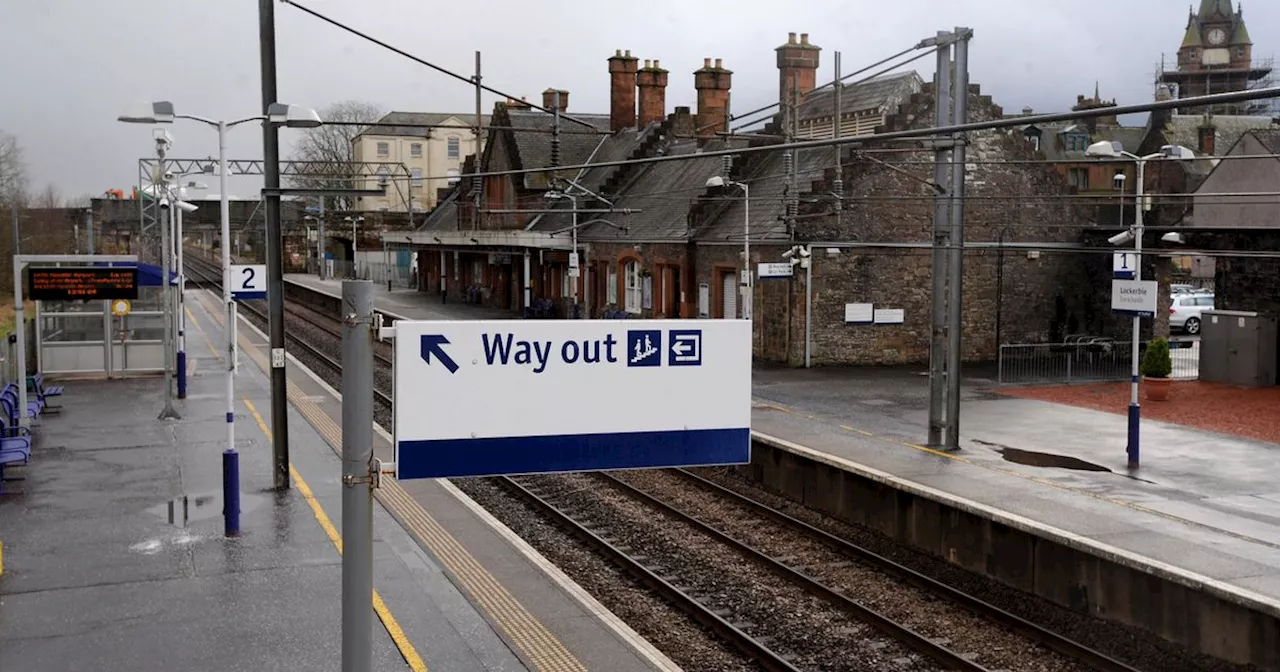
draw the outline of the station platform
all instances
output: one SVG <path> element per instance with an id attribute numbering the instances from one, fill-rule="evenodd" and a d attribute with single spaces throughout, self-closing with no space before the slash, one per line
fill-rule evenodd
<path id="1" fill-rule="evenodd" d="M 919 376 L 907 371 L 857 372 L 846 370 L 764 370 L 755 374 L 753 429 L 883 471 L 939 491 L 991 506 L 1132 554 L 1187 571 L 1280 606 L 1280 483 L 1274 465 L 1280 446 L 1153 421 L 1142 422 L 1142 466 L 1130 473 L 1125 452 L 1128 421 L 1124 416 L 1046 402 L 997 396 L 990 381 L 975 380 L 966 385 L 962 396 L 960 453 L 948 454 L 918 446 L 927 436 L 927 383 Z"/>
<path id="2" fill-rule="evenodd" d="M 463 303 L 443 303 L 437 293 L 399 288 L 388 291 L 386 284 L 373 283 L 375 307 L 380 311 L 410 320 L 450 320 L 469 319 L 482 320 L 505 319 L 519 319 L 519 315 L 510 311 Z M 343 279 L 321 279 L 313 274 L 286 274 L 283 280 L 317 291 L 341 297 Z"/>
<path id="3" fill-rule="evenodd" d="M 221 355 L 210 341 L 223 332 L 215 298 L 193 289 L 187 295 L 189 367 L 188 397 L 173 403 L 181 419 L 159 422 L 165 391 L 160 377 L 99 381 L 68 381 L 61 413 L 40 419 L 30 465 L 6 473 L 26 480 L 8 483 L 0 502 L 0 540 L 4 549 L 0 578 L 0 670 L 162 669 L 207 670 L 337 669 L 340 660 L 341 584 L 340 402 L 335 392 L 293 360 L 289 368 L 291 490 L 273 492 L 265 336 L 242 319 L 236 413 L 241 485 L 241 537 L 222 536 L 221 456 L 226 443 Z M 374 509 L 374 649 L 376 670 L 670 670 L 678 668 L 502 525 L 445 481 L 398 482 L 387 478 Z M 381 433 L 377 452 L 389 459 L 389 437 Z"/>

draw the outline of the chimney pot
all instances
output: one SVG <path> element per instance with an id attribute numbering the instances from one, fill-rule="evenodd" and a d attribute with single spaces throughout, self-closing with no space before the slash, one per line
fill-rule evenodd
<path id="1" fill-rule="evenodd" d="M 808 45 L 809 41 L 809 33 L 801 33 L 800 38 L 800 42 L 804 45 Z"/>
<path id="2" fill-rule="evenodd" d="M 714 62 L 714 66 L 717 70 L 722 68 L 722 59 L 720 58 L 716 58 Z"/>
<path id="3" fill-rule="evenodd" d="M 629 49 L 626 49 L 624 55 L 627 57 L 631 57 L 631 53 Z"/>
<path id="4" fill-rule="evenodd" d="M 656 68 L 660 68 L 660 62 L 658 59 L 654 59 L 653 62 L 653 67 Z"/>
<path id="5" fill-rule="evenodd" d="M 788 32 L 788 44 L 796 44 L 796 32 Z"/>
<path id="6" fill-rule="evenodd" d="M 622 50 L 620 49 L 616 49 L 615 52 L 615 56 L 621 57 L 622 55 Z"/>
<path id="7" fill-rule="evenodd" d="M 610 126 L 613 132 L 636 126 L 637 59 L 631 56 L 631 51 L 627 50 L 615 50 L 615 56 L 609 59 L 611 120 Z"/>
<path id="8" fill-rule="evenodd" d="M 711 58 L 704 58 L 704 68 L 710 68 L 711 66 Z"/>

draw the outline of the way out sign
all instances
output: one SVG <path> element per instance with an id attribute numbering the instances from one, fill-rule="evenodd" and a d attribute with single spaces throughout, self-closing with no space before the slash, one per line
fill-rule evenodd
<path id="1" fill-rule="evenodd" d="M 231 293 L 234 300 L 248 300 L 265 299 L 267 295 L 266 289 L 267 285 L 266 265 L 231 265 L 230 270 Z"/>
<path id="2" fill-rule="evenodd" d="M 395 325 L 395 436 L 397 477 L 403 479 L 638 468 L 740 464 L 750 460 L 751 324 L 744 320 L 512 321 L 398 321 Z"/>

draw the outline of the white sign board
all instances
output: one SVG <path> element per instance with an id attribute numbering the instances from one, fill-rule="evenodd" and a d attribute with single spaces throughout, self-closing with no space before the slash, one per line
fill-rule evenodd
<path id="1" fill-rule="evenodd" d="M 234 299 L 239 300 L 266 299 L 267 291 L 267 280 L 266 265 L 231 265 L 230 270 L 231 293 Z"/>
<path id="2" fill-rule="evenodd" d="M 1137 316 L 1153 317 L 1157 308 L 1158 290 L 1158 283 L 1154 281 L 1142 281 L 1114 279 L 1112 285 L 1112 298 L 1111 302 L 1113 312 Z"/>
<path id="3" fill-rule="evenodd" d="M 845 323 L 865 324 L 872 323 L 874 318 L 874 304 L 868 303 L 850 303 L 845 305 Z"/>
<path id="4" fill-rule="evenodd" d="M 786 278 L 794 276 L 793 266 L 788 262 L 780 263 L 758 263 L 758 276 L 760 279 L 773 278 Z"/>
<path id="5" fill-rule="evenodd" d="M 570 277 L 579 277 L 579 254 L 576 252 L 570 252 L 568 259 L 568 273 Z"/>
<path id="6" fill-rule="evenodd" d="M 905 309 L 882 309 L 875 310 L 874 321 L 877 324 L 903 324 L 905 321 Z"/>
<path id="7" fill-rule="evenodd" d="M 1134 278 L 1137 265 L 1137 255 L 1132 252 L 1118 252 L 1113 254 L 1113 277 L 1120 279 L 1130 279 Z"/>
<path id="8" fill-rule="evenodd" d="M 628 320 L 550 321 L 501 320 L 495 321 L 396 321 L 394 380 L 397 478 L 405 479 L 746 463 L 749 459 L 751 398 L 751 323 L 746 320 Z"/>

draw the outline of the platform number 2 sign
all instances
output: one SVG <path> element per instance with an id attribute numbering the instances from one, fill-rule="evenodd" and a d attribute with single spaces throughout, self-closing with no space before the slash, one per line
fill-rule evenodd
<path id="1" fill-rule="evenodd" d="M 260 299 L 266 297 L 266 265 L 232 265 L 230 274 L 233 298 L 242 300 L 249 299 Z"/>

